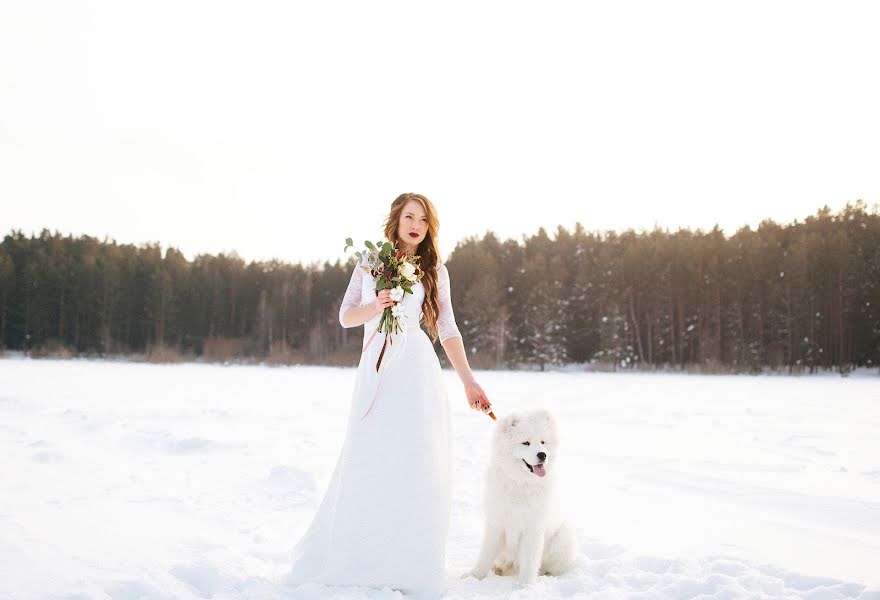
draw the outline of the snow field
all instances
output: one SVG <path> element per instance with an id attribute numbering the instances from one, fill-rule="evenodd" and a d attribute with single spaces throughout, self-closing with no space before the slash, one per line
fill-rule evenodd
<path id="1" fill-rule="evenodd" d="M 456 468 L 453 513 L 447 555 L 448 591 L 444 598 L 839 598 L 880 599 L 880 389 L 876 375 L 815 377 L 491 372 L 477 373 L 497 416 L 544 405 L 557 415 L 563 440 L 559 466 L 565 506 L 579 533 L 581 552 L 576 568 L 559 578 L 541 577 L 534 588 L 519 588 L 510 577 L 459 578 L 476 557 L 482 532 L 481 493 L 493 421 L 468 407 L 454 372 L 444 371 L 452 405 Z M 317 367 L 220 366 L 196 364 L 158 365 L 121 362 L 5 358 L 0 369 L 0 599 L 266 598 L 404 598 L 398 591 L 311 585 L 292 589 L 282 583 L 291 547 L 308 525 L 339 454 L 355 370 Z"/>

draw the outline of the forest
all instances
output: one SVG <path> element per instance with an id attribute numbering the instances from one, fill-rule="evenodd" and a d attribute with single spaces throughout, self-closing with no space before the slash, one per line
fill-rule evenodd
<path id="1" fill-rule="evenodd" d="M 880 214 L 859 200 L 834 214 L 827 206 L 801 221 L 781 225 L 766 219 L 755 229 L 744 226 L 728 237 L 720 230 L 587 231 L 582 225 L 503 240 L 491 232 L 459 241 L 447 259 L 455 317 L 473 368 L 550 369 L 572 364 L 600 370 L 663 369 L 702 372 L 849 372 L 857 366 L 876 368 L 880 360 Z M 316 264 L 244 260 L 234 253 L 200 254 L 189 260 L 175 247 L 162 248 L 158 243 L 134 245 L 83 235 L 75 237 L 45 230 L 35 235 L 13 230 L 0 243 L 0 350 L 18 350 L 32 357 L 55 356 L 123 357 L 161 362 L 189 360 L 291 364 L 356 365 L 364 329 L 342 327 L 337 319 L 340 303 L 354 266 L 354 259 Z M 439 342 L 434 345 L 442 362 L 448 364 Z"/>

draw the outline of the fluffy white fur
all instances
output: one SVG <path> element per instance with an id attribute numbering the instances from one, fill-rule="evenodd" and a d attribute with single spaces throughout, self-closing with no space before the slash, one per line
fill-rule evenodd
<path id="1" fill-rule="evenodd" d="M 485 577 L 491 568 L 498 575 L 518 574 L 518 582 L 522 584 L 534 583 L 539 575 L 558 575 L 571 567 L 575 560 L 577 549 L 575 532 L 561 513 L 556 483 L 557 476 L 558 438 L 555 420 L 549 411 L 542 409 L 528 413 L 510 414 L 497 422 L 492 444 L 490 463 L 486 475 L 484 497 L 485 528 L 480 553 L 475 565 L 465 576 Z M 541 468 L 530 470 L 529 465 L 543 464 L 544 477 L 539 476 Z"/>

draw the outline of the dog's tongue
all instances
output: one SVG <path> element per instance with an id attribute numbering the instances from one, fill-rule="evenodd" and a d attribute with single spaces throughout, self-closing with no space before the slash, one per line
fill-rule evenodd
<path id="1" fill-rule="evenodd" d="M 533 472 L 538 476 L 540 477 L 544 477 L 546 473 L 545 474 L 545 469 L 543 464 L 534 464 L 536 465 L 532 465 Z"/>

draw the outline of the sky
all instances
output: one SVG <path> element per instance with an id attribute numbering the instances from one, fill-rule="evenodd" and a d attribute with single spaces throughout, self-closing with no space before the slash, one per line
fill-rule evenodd
<path id="1" fill-rule="evenodd" d="M 344 238 L 377 240 L 391 201 L 405 191 L 430 197 L 440 214 L 440 253 L 447 257 L 459 240 L 491 231 L 506 239 L 581 223 L 589 231 L 721 226 L 727 235 L 768 218 L 784 224 L 861 199 L 871 207 L 880 201 L 880 35 L 880 5 L 870 2 L 459 2 L 173 2 L 0 0 L 0 234 L 49 230 L 180 248 L 187 255 L 236 251 L 244 259 L 302 262 L 344 259 Z"/>

